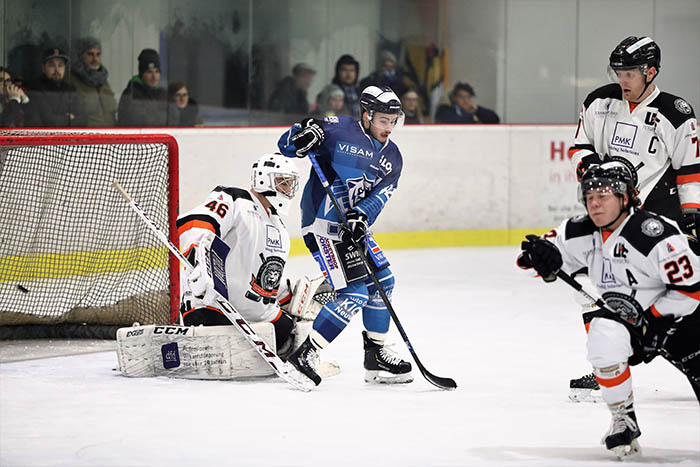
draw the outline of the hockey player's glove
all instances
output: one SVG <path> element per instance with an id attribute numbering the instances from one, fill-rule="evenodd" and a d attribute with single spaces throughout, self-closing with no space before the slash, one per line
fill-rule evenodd
<path id="1" fill-rule="evenodd" d="M 659 350 L 664 348 L 669 337 L 673 334 L 680 323 L 683 317 L 665 316 L 655 316 L 649 309 L 644 312 L 644 316 L 642 330 L 643 362 L 648 363 L 658 354 Z"/>
<path id="2" fill-rule="evenodd" d="M 301 121 L 301 129 L 294 133 L 291 139 L 296 148 L 296 156 L 302 158 L 306 156 L 309 152 L 318 148 L 325 138 L 322 121 L 320 120 L 308 117 Z"/>
<path id="3" fill-rule="evenodd" d="M 351 240 L 361 245 L 362 240 L 365 238 L 368 228 L 367 216 L 355 209 L 352 209 L 346 212 L 346 215 L 348 226 L 343 226 L 339 236 L 344 243 L 350 243 Z"/>
<path id="4" fill-rule="evenodd" d="M 533 267 L 545 282 L 551 282 L 557 279 L 557 274 L 563 263 L 561 254 L 556 246 L 547 240 L 535 235 L 526 235 L 527 241 L 522 242 L 521 247 L 523 251 L 523 259 Z"/>
<path id="5" fill-rule="evenodd" d="M 682 217 L 679 224 L 682 231 L 687 234 L 697 238 L 698 228 L 700 225 L 700 212 L 694 211 L 683 211 Z"/>

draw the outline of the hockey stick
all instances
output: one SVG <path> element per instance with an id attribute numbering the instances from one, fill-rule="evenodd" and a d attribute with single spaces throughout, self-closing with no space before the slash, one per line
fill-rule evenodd
<path id="1" fill-rule="evenodd" d="M 313 382 L 297 371 L 291 364 L 283 362 L 268 346 L 263 339 L 259 337 L 242 315 L 222 296 L 216 291 L 216 302 L 225 315 L 263 359 L 280 377 L 296 388 L 306 392 L 310 391 L 315 386 Z M 188 273 L 192 271 L 193 267 L 187 259 L 158 226 L 155 222 L 150 219 L 116 180 L 112 183 L 115 188 L 150 229 L 154 232 L 157 237 L 184 266 Z"/>
<path id="2" fill-rule="evenodd" d="M 601 298 L 596 297 L 589 293 L 583 288 L 582 284 L 575 280 L 572 276 L 559 269 L 557 276 L 573 288 L 580 294 L 588 300 L 592 301 L 602 310 L 608 314 L 607 318 L 612 319 L 624 325 L 633 336 L 640 342 L 642 342 L 642 335 L 638 330 L 612 310 L 605 301 Z M 694 385 L 700 387 L 700 381 L 698 381 L 696 376 L 692 375 L 689 370 L 683 363 L 675 359 L 664 347 L 656 349 L 656 352 L 689 378 Z"/>
<path id="3" fill-rule="evenodd" d="M 439 377 L 429 372 L 420 361 L 401 324 L 386 293 L 380 283 L 370 266 L 369 261 L 363 249 L 354 240 L 350 240 L 353 247 L 357 249 L 362 262 L 368 274 L 372 280 L 389 312 L 391 317 L 423 376 L 432 384 L 442 389 L 452 390 L 458 386 L 452 378 Z M 349 229 L 349 225 L 345 214 L 331 190 L 329 184 L 316 159 L 316 156 L 312 153 L 307 154 L 320 181 L 338 214 L 344 227 Z"/>

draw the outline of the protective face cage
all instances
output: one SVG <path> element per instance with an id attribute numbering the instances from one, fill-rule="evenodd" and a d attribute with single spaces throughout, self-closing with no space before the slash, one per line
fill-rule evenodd
<path id="1" fill-rule="evenodd" d="M 291 201 L 297 193 L 299 185 L 299 172 L 296 166 L 292 160 L 280 154 L 276 153 L 263 155 L 252 165 L 251 188 L 257 192 L 265 196 L 278 213 L 285 215 L 288 214 Z"/>

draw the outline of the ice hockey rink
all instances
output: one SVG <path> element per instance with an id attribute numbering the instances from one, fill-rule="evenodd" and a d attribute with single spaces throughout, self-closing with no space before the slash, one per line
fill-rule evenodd
<path id="1" fill-rule="evenodd" d="M 414 367 L 415 382 L 399 386 L 369 386 L 363 382 L 361 322 L 359 315 L 321 357 L 338 360 L 342 374 L 326 380 L 311 393 L 301 393 L 277 378 L 236 381 L 202 381 L 155 378 L 127 378 L 119 375 L 113 343 L 28 343 L 26 356 L 39 358 L 0 364 L 0 466 L 440 466 L 597 466 L 620 464 L 599 442 L 609 425 L 610 414 L 603 404 L 569 402 L 568 380 L 591 371 L 585 359 L 585 335 L 573 290 L 559 280 L 551 285 L 522 275 L 514 266 L 517 247 L 489 247 L 387 251 L 397 283 L 394 295 L 394 307 L 421 361 L 433 374 L 455 378 L 459 388 L 447 392 L 430 385 Z M 632 368 L 643 457 L 626 465 L 700 466 L 700 408 L 685 377 L 659 357 L 650 364 Z M 291 257 L 287 273 L 316 272 L 312 258 Z M 393 325 L 390 338 L 404 358 L 411 358 Z M 68 347 L 74 355 L 46 358 L 46 354 Z M 6 342 L 0 351 L 5 362 L 13 359 Z"/>

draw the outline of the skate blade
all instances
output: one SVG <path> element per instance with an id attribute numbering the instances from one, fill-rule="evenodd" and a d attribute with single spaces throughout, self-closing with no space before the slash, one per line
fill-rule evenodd
<path id="1" fill-rule="evenodd" d="M 379 384 L 405 384 L 413 382 L 413 377 L 411 373 L 400 374 L 398 375 L 389 372 L 378 370 L 366 370 L 364 379 L 366 383 Z"/>
<path id="2" fill-rule="evenodd" d="M 326 379 L 340 374 L 341 369 L 338 363 L 334 359 L 329 361 L 323 361 L 318 364 L 315 369 L 317 374 L 323 379 Z"/>
<path id="3" fill-rule="evenodd" d="M 641 455 L 641 449 L 637 440 L 635 439 L 628 445 L 621 445 L 610 449 L 617 457 L 621 461 L 629 461 L 635 459 Z"/>
<path id="4" fill-rule="evenodd" d="M 602 394 L 600 390 L 587 389 L 583 388 L 570 388 L 569 398 L 572 402 L 581 403 L 579 402 L 592 403 L 598 403 L 603 402 Z"/>

